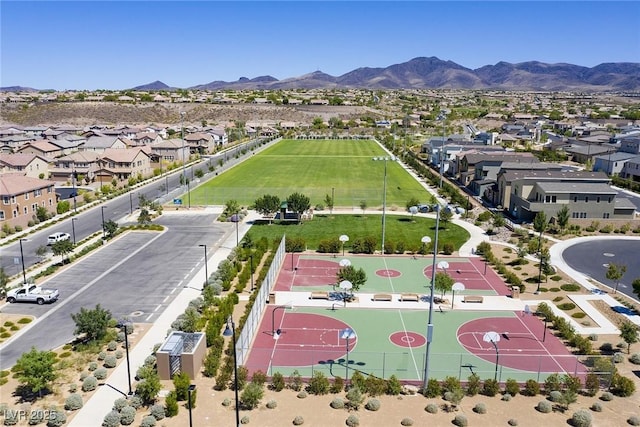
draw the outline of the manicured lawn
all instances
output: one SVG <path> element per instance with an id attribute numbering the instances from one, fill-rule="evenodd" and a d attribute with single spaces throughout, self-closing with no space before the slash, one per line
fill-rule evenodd
<path id="1" fill-rule="evenodd" d="M 257 224 L 251 227 L 249 234 L 254 242 L 264 237 L 270 240 L 281 239 L 284 234 L 290 237 L 300 237 L 304 239 L 309 250 L 316 250 L 320 240 L 327 239 L 345 234 L 350 237 L 344 248 L 348 251 L 352 242 L 356 239 L 375 235 L 379 246 L 381 242 L 382 224 L 382 215 L 331 215 L 327 212 L 323 214 L 316 214 L 313 219 L 300 224 L 292 223 L 287 225 L 273 224 Z M 385 242 L 404 242 L 405 250 L 419 249 L 421 245 L 421 238 L 426 235 L 434 239 L 435 225 L 435 220 L 430 218 L 405 216 L 404 215 L 386 214 Z M 451 223 L 446 224 L 440 223 L 439 244 L 450 242 L 457 249 L 470 238 L 469 233 L 462 228 Z"/>
<path id="2" fill-rule="evenodd" d="M 195 189 L 191 193 L 191 205 L 223 205 L 227 200 L 235 199 L 243 206 L 250 206 L 259 197 L 265 194 L 277 195 L 282 201 L 295 191 L 310 197 L 312 207 L 324 203 L 326 195 L 334 194 L 336 207 L 359 207 L 363 199 L 369 208 L 380 209 L 383 203 L 384 161 L 373 161 L 373 157 L 386 155 L 384 151 L 373 141 L 349 140 L 283 140 Z M 431 195 L 396 162 L 387 161 L 387 207 L 404 209 L 408 200 L 415 196 L 421 203 L 433 203 Z"/>

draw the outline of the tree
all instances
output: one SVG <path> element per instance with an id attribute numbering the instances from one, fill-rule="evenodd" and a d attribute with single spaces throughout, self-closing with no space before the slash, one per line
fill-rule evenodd
<path id="1" fill-rule="evenodd" d="M 176 397 L 178 401 L 183 401 L 187 400 L 188 396 L 188 389 L 190 385 L 191 381 L 187 373 L 185 372 L 181 372 L 174 375 L 172 379 L 175 389 L 176 393 Z"/>
<path id="2" fill-rule="evenodd" d="M 421 203 L 419 201 L 416 197 L 412 197 L 407 201 L 406 206 L 407 210 L 411 210 L 409 209 L 413 206 L 417 206 Z"/>
<path id="3" fill-rule="evenodd" d="M 533 221 L 533 226 L 535 231 L 540 233 L 542 234 L 546 230 L 548 226 L 548 223 L 545 212 L 539 211 L 536 215 Z"/>
<path id="4" fill-rule="evenodd" d="M 54 367 L 56 360 L 55 353 L 48 351 L 39 351 L 33 346 L 30 351 L 23 354 L 16 363 L 15 369 L 18 380 L 32 393 L 37 393 L 40 397 L 43 391 L 48 390 L 57 377 L 57 371 Z"/>
<path id="5" fill-rule="evenodd" d="M 367 277 L 365 271 L 361 268 L 356 270 L 354 266 L 350 265 L 340 269 L 337 274 L 337 282 L 338 284 L 343 281 L 346 280 L 352 283 L 352 291 L 357 291 L 367 282 Z"/>
<path id="6" fill-rule="evenodd" d="M 105 222 L 104 226 L 107 237 L 108 238 L 112 238 L 117 232 L 119 226 L 116 222 L 112 220 L 109 220 Z"/>
<path id="7" fill-rule="evenodd" d="M 624 340 L 628 347 L 628 355 L 630 352 L 630 348 L 631 344 L 638 342 L 640 339 L 639 335 L 638 328 L 633 322 L 625 321 L 619 325 L 620 333 L 620 337 Z"/>
<path id="8" fill-rule="evenodd" d="M 140 213 L 138 217 L 138 224 L 142 225 L 146 225 L 151 223 L 152 218 L 149 211 L 145 208 L 140 208 Z"/>
<path id="9" fill-rule="evenodd" d="M 556 213 L 557 221 L 558 225 L 563 233 L 569 222 L 569 209 L 567 205 L 565 205 Z"/>
<path id="10" fill-rule="evenodd" d="M 640 298 L 640 278 L 636 278 L 632 283 L 633 293 Z"/>
<path id="11" fill-rule="evenodd" d="M 38 206 L 36 209 L 36 218 L 37 218 L 39 222 L 43 222 L 49 219 L 50 215 L 46 208 L 42 206 Z"/>
<path id="12" fill-rule="evenodd" d="M 296 192 L 288 196 L 287 201 L 288 210 L 289 209 L 297 214 L 298 221 L 300 221 L 302 214 L 310 208 L 310 199 L 306 196 L 300 193 Z"/>
<path id="13" fill-rule="evenodd" d="M 447 274 L 443 272 L 437 272 L 435 278 L 435 289 L 441 292 L 441 296 L 444 297 L 445 293 L 452 290 L 452 288 L 454 281 L 452 277 Z"/>
<path id="14" fill-rule="evenodd" d="M 261 214 L 270 218 L 270 222 L 274 214 L 279 211 L 281 204 L 279 197 L 274 195 L 266 194 L 259 198 L 254 201 L 254 206 L 256 210 Z"/>
<path id="15" fill-rule="evenodd" d="M 334 202 L 334 198 L 332 197 L 328 194 L 326 194 L 324 202 L 325 202 L 325 204 L 329 209 L 331 214 L 333 214 Z"/>
<path id="16" fill-rule="evenodd" d="M 364 216 L 366 208 L 367 208 L 367 201 L 365 200 L 361 200 L 359 205 L 363 213 L 363 217 Z"/>
<path id="17" fill-rule="evenodd" d="M 616 293 L 620 280 L 626 272 L 626 265 L 619 265 L 614 263 L 610 263 L 607 269 L 606 278 L 614 282 L 615 284 L 614 289 L 614 293 Z"/>
<path id="18" fill-rule="evenodd" d="M 151 404 L 155 401 L 158 394 L 162 387 L 160 381 L 159 376 L 156 370 L 152 370 L 152 372 L 143 379 L 137 383 L 135 394 L 139 396 L 143 401 L 147 405 Z"/>
<path id="19" fill-rule="evenodd" d="M 40 261 L 44 261 L 45 257 L 46 258 L 48 250 L 47 246 L 42 245 L 38 247 L 38 248 L 35 252 L 36 256 L 42 260 Z"/>
<path id="20" fill-rule="evenodd" d="M 495 214 L 493 217 L 493 226 L 497 228 L 499 228 L 505 226 L 506 222 L 506 221 L 503 215 L 501 214 Z"/>
<path id="21" fill-rule="evenodd" d="M 91 341 L 100 340 L 106 336 L 109 322 L 112 318 L 112 315 L 110 311 L 102 308 L 98 303 L 93 310 L 88 310 L 83 307 L 81 307 L 80 312 L 70 315 L 76 324 L 75 335 L 85 334 L 87 339 Z"/>
<path id="22" fill-rule="evenodd" d="M 445 228 L 447 227 L 448 223 L 452 218 L 453 217 L 453 213 L 452 211 L 447 209 L 443 209 L 440 213 L 440 218 L 445 224 Z"/>
<path id="23" fill-rule="evenodd" d="M 223 216 L 229 217 L 234 214 L 237 214 L 240 210 L 240 206 L 237 200 L 233 199 L 229 200 L 225 203 L 225 208 L 223 212 Z"/>
<path id="24" fill-rule="evenodd" d="M 52 253 L 55 255 L 61 255 L 61 261 L 64 265 L 64 256 L 73 251 L 73 242 L 68 239 L 64 240 L 61 240 L 54 243 L 51 246 Z"/>

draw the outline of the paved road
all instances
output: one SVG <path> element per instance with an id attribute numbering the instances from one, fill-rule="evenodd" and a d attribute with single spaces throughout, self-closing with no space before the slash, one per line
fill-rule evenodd
<path id="1" fill-rule="evenodd" d="M 40 349 L 54 349 L 72 340 L 74 327 L 70 314 L 78 312 L 81 307 L 92 308 L 98 303 L 110 311 L 116 319 L 128 317 L 135 322 L 153 322 L 173 299 L 177 290 L 185 285 L 204 264 L 204 248 L 199 244 L 207 244 L 209 258 L 223 239 L 224 234 L 236 232 L 232 224 L 214 222 L 217 214 L 184 212 L 164 215 L 156 222 L 167 226 L 166 232 L 131 232 L 121 237 L 48 280 L 43 286 L 58 288 L 61 293 L 60 300 L 54 304 L 42 306 L 27 304 L 6 305 L 2 310 L 7 313 L 30 314 L 38 317 L 38 322 L 23 334 L 0 347 L 0 370 L 10 368 L 20 355 L 34 346 Z"/>
<path id="2" fill-rule="evenodd" d="M 563 257 L 566 263 L 575 270 L 579 271 L 608 286 L 613 286 L 612 282 L 606 278 L 607 263 L 626 264 L 627 270 L 619 284 L 618 291 L 637 299 L 632 290 L 631 284 L 636 278 L 640 278 L 640 239 L 634 240 L 595 240 L 573 245 L 564 250 Z"/>

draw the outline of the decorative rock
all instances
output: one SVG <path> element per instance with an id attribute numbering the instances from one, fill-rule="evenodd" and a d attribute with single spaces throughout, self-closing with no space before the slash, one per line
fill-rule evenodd
<path id="1" fill-rule="evenodd" d="M 402 394 L 409 395 L 417 395 L 419 390 L 417 386 L 411 385 L 403 385 L 402 388 Z"/>

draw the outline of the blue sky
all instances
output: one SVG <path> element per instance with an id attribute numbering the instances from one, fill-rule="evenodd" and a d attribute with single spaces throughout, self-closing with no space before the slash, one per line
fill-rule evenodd
<path id="1" fill-rule="evenodd" d="M 42 89 L 125 89 L 159 80 L 171 86 L 188 87 L 217 80 L 235 81 L 241 77 L 253 78 L 266 75 L 281 79 L 298 76 L 319 70 L 337 77 L 359 67 L 384 67 L 422 56 L 434 56 L 473 69 L 503 61 L 514 63 L 533 60 L 551 63 L 569 63 L 591 67 L 604 62 L 640 62 L 640 2 L 526 1 L 450 1 L 446 2 L 424 1 L 395 2 L 375 1 L 237 1 L 233 2 L 211 1 L 109 1 L 2 1 L 0 5 L 0 87 L 17 85 Z"/>

